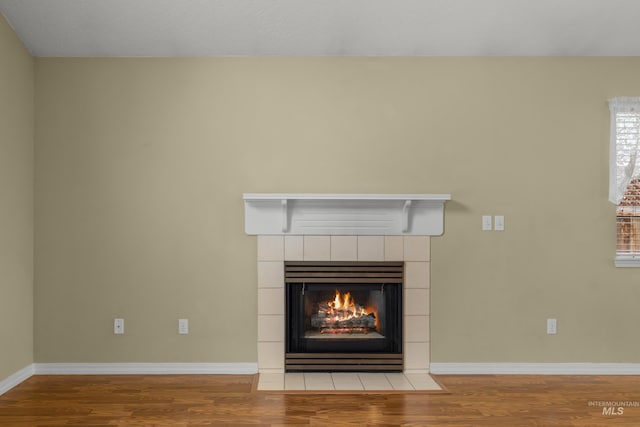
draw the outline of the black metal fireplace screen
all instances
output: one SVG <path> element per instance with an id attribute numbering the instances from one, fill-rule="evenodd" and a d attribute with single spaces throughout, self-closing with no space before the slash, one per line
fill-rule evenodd
<path id="1" fill-rule="evenodd" d="M 285 262 L 286 299 L 286 341 L 285 368 L 287 372 L 302 371 L 377 371 L 395 372 L 403 370 L 402 335 L 402 287 L 404 266 L 402 262 Z"/>

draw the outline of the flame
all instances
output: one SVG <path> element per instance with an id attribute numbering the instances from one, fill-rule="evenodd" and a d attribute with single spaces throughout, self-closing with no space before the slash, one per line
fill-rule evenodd
<path id="1" fill-rule="evenodd" d="M 332 309 L 332 314 L 334 310 L 350 311 L 355 314 L 356 310 L 356 306 L 352 298 L 350 292 L 346 292 L 343 297 L 340 292 L 336 290 L 335 296 L 333 301 L 327 303 Z"/>
<path id="2" fill-rule="evenodd" d="M 356 304 L 350 292 L 346 292 L 343 296 L 338 290 L 336 290 L 333 301 L 326 302 L 330 308 L 330 312 L 329 314 L 335 316 L 335 320 L 344 320 L 356 317 L 365 316 L 369 314 L 371 311 Z"/>

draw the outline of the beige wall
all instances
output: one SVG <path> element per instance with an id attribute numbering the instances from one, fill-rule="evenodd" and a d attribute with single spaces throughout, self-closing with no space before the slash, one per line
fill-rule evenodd
<path id="1" fill-rule="evenodd" d="M 638 269 L 614 269 L 614 207 L 606 201 L 609 121 L 607 98 L 620 95 L 640 95 L 640 58 L 292 58 L 56 59 L 36 59 L 36 361 L 41 362 L 256 362 L 256 241 L 243 233 L 242 192 L 452 193 L 453 201 L 447 204 L 445 236 L 432 239 L 432 362 L 639 362 L 640 344 L 635 336 L 640 322 Z M 506 232 L 481 232 L 482 214 L 505 214 Z M 177 318 L 190 318 L 191 335 L 177 336 Z M 112 318 L 125 317 L 125 336 L 112 335 Z M 545 335 L 546 317 L 558 318 L 557 336 Z"/>
<path id="2" fill-rule="evenodd" d="M 33 363 L 33 195 L 34 101 L 34 62 L 4 18 L 0 14 L 0 381 Z"/>

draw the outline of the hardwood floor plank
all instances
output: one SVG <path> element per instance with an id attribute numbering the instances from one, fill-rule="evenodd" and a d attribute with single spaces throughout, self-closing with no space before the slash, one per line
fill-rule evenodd
<path id="1" fill-rule="evenodd" d="M 255 375 L 169 375 L 145 376 L 141 375 L 87 376 L 34 376 L 0 397 L 0 426 L 22 427 L 53 426 L 238 426 L 245 425 L 270 427 L 283 426 L 474 426 L 603 426 L 607 425 L 640 426 L 640 376 L 526 376 L 516 375 L 492 376 L 438 376 L 437 380 L 449 390 L 449 394 L 309 394 L 259 393 L 254 390 Z"/>

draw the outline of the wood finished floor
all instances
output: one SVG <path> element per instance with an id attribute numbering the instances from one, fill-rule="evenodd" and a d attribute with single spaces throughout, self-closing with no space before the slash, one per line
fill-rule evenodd
<path id="1" fill-rule="evenodd" d="M 621 401 L 628 405 L 640 404 L 640 376 L 433 376 L 448 390 L 449 394 L 340 394 L 332 395 L 259 393 L 254 390 L 254 376 L 185 375 L 149 376 L 34 376 L 0 397 L 0 425 L 13 427 L 30 426 L 238 426 L 243 425 L 266 426 L 573 426 L 640 426 L 640 406 L 626 406 L 621 415 L 603 415 L 603 406 L 590 406 L 590 402 Z"/>

